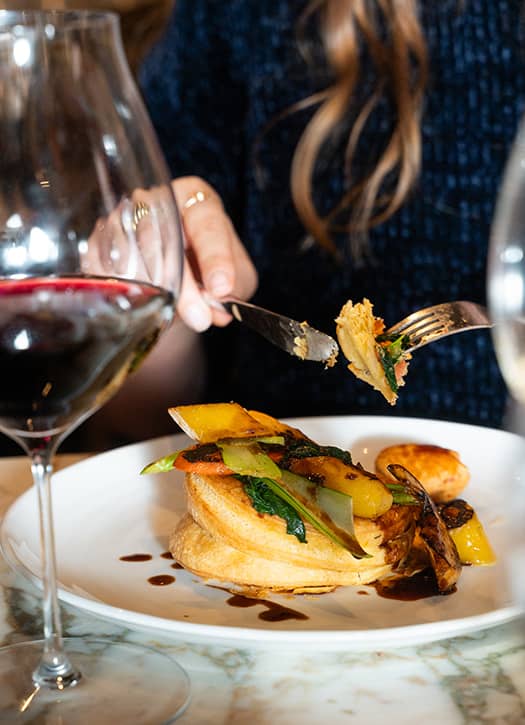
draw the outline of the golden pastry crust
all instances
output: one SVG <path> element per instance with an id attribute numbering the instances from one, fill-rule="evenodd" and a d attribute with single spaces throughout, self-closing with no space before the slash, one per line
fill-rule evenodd
<path id="1" fill-rule="evenodd" d="M 346 584 L 365 584 L 391 574 L 396 565 L 410 549 L 414 535 L 416 513 L 412 507 L 393 506 L 387 513 L 375 520 L 355 518 L 355 529 L 359 542 L 371 557 L 357 559 L 310 525 L 305 523 L 307 543 L 300 543 L 295 536 L 287 534 L 285 522 L 278 516 L 257 513 L 239 481 L 233 477 L 188 474 L 185 479 L 189 514 L 199 532 L 187 522 L 178 524 L 170 543 L 171 552 L 183 566 L 204 577 L 234 582 L 238 584 L 282 591 L 296 591 L 305 587 L 334 587 Z"/>
<path id="2" fill-rule="evenodd" d="M 390 573 L 392 568 L 388 565 L 369 566 L 365 572 L 350 570 L 333 570 L 294 565 L 284 561 L 272 560 L 239 550 L 212 536 L 195 522 L 187 513 L 180 521 L 169 542 L 170 551 L 176 560 L 187 569 L 206 580 L 217 580 L 227 584 L 234 584 L 244 592 L 250 592 L 254 595 L 264 596 L 265 592 L 308 593 L 323 593 L 344 585 L 362 585 L 378 579 Z"/>
<path id="3" fill-rule="evenodd" d="M 452 450 L 433 445 L 411 443 L 391 446 L 380 451 L 375 462 L 376 474 L 385 481 L 391 481 L 395 480 L 387 470 L 387 466 L 393 463 L 401 465 L 419 480 L 433 500 L 439 503 L 449 501 L 459 496 L 469 482 L 470 476 L 469 470 L 461 461 L 458 453 Z"/>
<path id="4" fill-rule="evenodd" d="M 395 404 L 397 396 L 392 390 L 386 379 L 383 367 L 378 359 L 375 338 L 377 334 L 375 320 L 372 310 L 372 305 L 368 299 L 364 299 L 362 303 L 353 304 L 350 300 L 343 306 L 336 320 L 336 331 L 339 344 L 345 356 L 349 362 L 348 367 L 358 378 L 371 385 L 383 395 L 390 404 Z"/>

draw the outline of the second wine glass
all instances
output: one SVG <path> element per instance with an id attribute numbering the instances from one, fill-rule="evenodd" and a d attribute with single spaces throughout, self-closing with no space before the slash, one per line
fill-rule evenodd
<path id="1" fill-rule="evenodd" d="M 0 309 L 0 430 L 20 444 L 31 460 L 41 528 L 43 600 L 43 640 L 0 648 L 0 720 L 11 722 L 82 723 L 128 722 L 153 724 L 172 721 L 188 702 L 188 682 L 184 671 L 170 658 L 155 651 L 102 640 L 72 639 L 64 643 L 58 603 L 50 483 L 54 452 L 66 436 L 110 397 L 143 360 L 171 321 L 180 287 L 183 262 L 181 230 L 169 176 L 150 123 L 125 60 L 117 17 L 111 13 L 42 11 L 0 12 Z"/>
<path id="2" fill-rule="evenodd" d="M 509 401 L 508 424 L 515 432 L 525 436 L 525 118 L 521 124 L 507 163 L 497 202 L 491 233 L 488 263 L 487 286 L 489 309 L 493 325 L 493 338 L 499 365 L 511 396 Z M 523 576 L 525 565 L 525 530 L 523 524 L 525 520 L 525 438 L 522 460 L 516 475 L 516 484 L 504 493 L 508 502 L 509 544 L 510 559 L 508 563 L 510 582 L 518 603 L 525 609 L 525 580 Z"/>
<path id="3" fill-rule="evenodd" d="M 525 122 L 522 122 L 507 164 L 501 189 L 499 195 L 492 229 L 488 265 L 488 295 L 491 317 L 494 324 L 493 333 L 498 361 L 506 382 L 512 395 L 517 402 L 525 406 Z"/>

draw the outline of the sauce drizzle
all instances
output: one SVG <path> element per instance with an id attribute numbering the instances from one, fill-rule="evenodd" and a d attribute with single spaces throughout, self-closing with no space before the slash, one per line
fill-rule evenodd
<path id="1" fill-rule="evenodd" d="M 159 574 L 161 575 L 156 575 L 148 578 L 147 582 L 154 586 L 165 586 L 174 583 L 176 580 L 174 576 L 167 574 Z"/>
<path id="2" fill-rule="evenodd" d="M 455 588 L 448 592 L 440 592 L 438 588 L 436 578 L 432 569 L 426 569 L 409 577 L 401 577 L 397 579 L 378 581 L 372 584 L 378 595 L 384 598 L 402 601 L 412 601 L 435 596 L 440 596 L 453 593 Z"/>
<path id="3" fill-rule="evenodd" d="M 234 594 L 225 601 L 231 607 L 246 608 L 256 606 L 263 606 L 265 610 L 258 614 L 258 619 L 269 622 L 279 622 L 291 620 L 301 620 L 303 621 L 308 619 L 307 615 L 298 611 L 268 600 L 247 597 L 239 594 Z"/>
<path id="4" fill-rule="evenodd" d="M 119 557 L 119 561 L 130 562 L 142 562 L 151 560 L 153 558 L 152 555 L 143 553 L 136 553 Z"/>

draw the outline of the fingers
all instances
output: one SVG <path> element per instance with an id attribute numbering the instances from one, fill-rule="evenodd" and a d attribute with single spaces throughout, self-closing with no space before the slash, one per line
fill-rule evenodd
<path id="1" fill-rule="evenodd" d="M 255 291 L 257 284 L 257 274 L 249 255 L 239 239 L 218 195 L 210 185 L 198 177 L 181 177 L 172 183 L 179 207 L 187 243 L 185 276 L 178 306 L 179 315 L 195 330 L 201 331 L 213 324 L 223 326 L 231 320 L 229 314 L 210 308 L 200 293 L 203 288 L 212 296 L 218 298 L 232 296 L 248 299 Z"/>
<path id="2" fill-rule="evenodd" d="M 180 316 L 189 327 L 198 332 L 202 332 L 215 323 L 214 312 L 204 300 L 200 291 L 200 286 L 196 281 L 188 259 L 186 258 L 185 263 L 181 291 L 177 305 L 177 310 Z M 224 319 L 221 324 L 227 324 L 228 320 Z"/>

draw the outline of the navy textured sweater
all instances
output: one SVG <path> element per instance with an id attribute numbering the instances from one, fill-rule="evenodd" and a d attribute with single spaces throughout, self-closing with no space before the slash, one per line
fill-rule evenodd
<path id="1" fill-rule="evenodd" d="M 295 22 L 305 3 L 294 0 L 176 0 L 174 14 L 164 36 L 148 58 L 141 72 L 141 86 L 173 175 L 200 174 L 217 188 L 261 275 L 256 302 L 335 334 L 335 318 L 345 300 L 368 297 L 388 326 L 418 308 L 454 298 L 485 302 L 485 266 L 491 219 L 503 168 L 524 106 L 525 78 L 522 44 L 521 3 L 516 0 L 468 0 L 461 8 L 456 0 L 422 0 L 421 18 L 429 49 L 431 73 L 423 121 L 423 164 L 418 186 L 402 210 L 370 234 L 371 258 L 358 267 L 347 255 L 341 266 L 316 245 L 304 251 L 304 232 L 289 196 L 289 172 L 293 150 L 311 111 L 289 115 L 260 134 L 279 113 L 327 82 L 326 74 L 319 67 L 313 74 L 302 58 L 296 45 Z M 233 400 L 280 416 L 347 413 L 413 415 L 500 426 L 505 404 L 505 388 L 498 370 L 489 333 L 484 331 L 452 336 L 415 353 L 396 406 L 392 409 L 381 395 L 349 373 L 342 358 L 332 370 L 290 357 L 235 322 L 226 329 L 207 332 L 211 364 L 208 400 Z M 318 170 L 315 182 L 317 208 L 327 212 L 340 198 L 344 184 L 340 149 L 336 141 Z M 387 101 L 367 126 L 361 149 L 363 165 L 369 162 L 392 121 Z M 344 249 L 348 241 L 343 234 L 336 242 Z"/>

